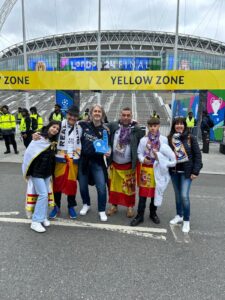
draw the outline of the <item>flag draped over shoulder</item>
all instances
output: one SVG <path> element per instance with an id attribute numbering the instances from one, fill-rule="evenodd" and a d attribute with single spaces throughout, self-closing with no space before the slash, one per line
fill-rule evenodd
<path id="1" fill-rule="evenodd" d="M 26 178 L 28 170 L 33 160 L 39 155 L 46 150 L 47 150 L 50 145 L 50 141 L 43 138 L 40 138 L 42 139 L 36 141 L 32 140 L 25 152 L 22 166 L 22 172 L 24 177 Z"/>
<path id="2" fill-rule="evenodd" d="M 35 190 L 35 188 L 31 179 L 31 178 L 27 177 L 27 173 L 31 164 L 36 157 L 46 150 L 47 150 L 50 145 L 49 141 L 43 138 L 39 139 L 41 140 L 33 141 L 31 142 L 25 152 L 22 167 L 22 172 L 27 181 L 27 189 L 25 205 L 25 209 L 28 217 L 31 217 L 32 213 L 34 210 L 38 195 Z M 52 183 L 50 182 L 48 194 L 48 203 L 50 207 L 54 206 L 54 198 L 52 190 Z"/>

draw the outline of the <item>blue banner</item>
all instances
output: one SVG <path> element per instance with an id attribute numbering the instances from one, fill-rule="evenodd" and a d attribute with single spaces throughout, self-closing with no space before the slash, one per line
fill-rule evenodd
<path id="1" fill-rule="evenodd" d="M 59 104 L 64 115 L 65 115 L 69 107 L 71 107 L 74 103 L 74 91 L 63 91 L 57 90 L 56 93 L 56 104 Z"/>

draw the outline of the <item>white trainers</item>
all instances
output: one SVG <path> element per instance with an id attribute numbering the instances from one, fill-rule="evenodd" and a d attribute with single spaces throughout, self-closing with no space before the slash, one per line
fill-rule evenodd
<path id="1" fill-rule="evenodd" d="M 80 211 L 80 215 L 84 215 L 83 216 L 87 214 L 87 212 L 91 209 L 89 208 L 91 207 L 86 204 L 85 203 Z"/>
<path id="2" fill-rule="evenodd" d="M 46 218 L 43 222 L 43 224 L 45 227 L 49 227 L 50 225 L 50 221 Z"/>
<path id="3" fill-rule="evenodd" d="M 35 231 L 39 233 L 42 233 L 46 231 L 46 230 L 42 225 L 41 223 L 37 222 L 33 222 L 32 221 L 31 226 L 30 228 Z"/>
<path id="4" fill-rule="evenodd" d="M 182 232 L 185 233 L 189 233 L 190 229 L 190 222 L 188 221 L 184 221 L 183 223 Z"/>
<path id="5" fill-rule="evenodd" d="M 107 220 L 107 216 L 104 210 L 103 212 L 99 212 L 100 219 L 102 222 L 106 222 Z"/>
<path id="6" fill-rule="evenodd" d="M 171 221 L 170 219 L 170 224 L 172 225 L 176 225 L 176 224 L 184 222 L 183 221 L 183 217 L 181 217 L 178 215 L 176 215 L 175 218 L 174 217 Z"/>

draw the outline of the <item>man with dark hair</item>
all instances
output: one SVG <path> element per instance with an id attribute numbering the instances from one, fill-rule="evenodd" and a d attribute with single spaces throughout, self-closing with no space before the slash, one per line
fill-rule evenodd
<path id="1" fill-rule="evenodd" d="M 55 104 L 55 108 L 53 112 L 51 113 L 49 117 L 49 121 L 55 120 L 58 121 L 62 122 L 62 121 L 64 118 L 63 114 L 61 110 L 61 106 L 59 104 Z"/>
<path id="2" fill-rule="evenodd" d="M 210 127 L 211 129 L 214 125 L 213 121 L 211 120 L 209 115 L 208 114 L 207 110 L 204 110 L 202 115 L 201 130 L 202 134 L 203 150 L 202 148 L 203 153 L 209 153 L 209 143 Z"/>
<path id="3" fill-rule="evenodd" d="M 43 126 L 43 121 L 42 117 L 38 114 L 37 109 L 35 106 L 30 108 L 30 116 L 32 124 L 32 130 L 34 131 L 41 130 L 41 129 Z"/>
<path id="4" fill-rule="evenodd" d="M 77 122 L 79 117 L 79 108 L 76 106 L 71 106 L 67 112 L 66 119 L 64 119 L 61 124 L 61 128 L 58 142 L 56 158 L 56 164 L 54 174 L 53 186 L 55 203 L 56 204 L 54 208 L 51 212 L 49 216 L 51 218 L 55 218 L 60 212 L 61 203 L 61 199 L 62 193 L 67 194 L 68 211 L 70 218 L 74 219 L 78 216 L 74 208 L 77 204 L 75 198 L 76 198 L 77 186 L 78 161 L 80 157 L 81 149 L 81 138 L 82 130 L 80 126 Z"/>
<path id="5" fill-rule="evenodd" d="M 22 118 L 22 108 L 20 107 L 18 107 L 18 112 L 16 114 L 16 122 L 19 126 Z"/>
<path id="6" fill-rule="evenodd" d="M 152 116 L 150 117 L 155 118 L 161 119 L 160 118 L 160 117 L 154 109 Z"/>
<path id="7" fill-rule="evenodd" d="M 118 209 L 118 205 L 121 205 L 127 207 L 127 217 L 130 218 L 134 216 L 134 212 L 133 208 L 135 204 L 136 169 L 137 155 L 137 148 L 140 140 L 144 133 L 138 125 L 132 119 L 132 110 L 128 107 L 126 107 L 121 110 L 120 117 L 120 121 L 112 122 L 106 125 L 110 131 L 110 145 L 112 149 L 111 155 L 109 160 L 110 168 L 109 202 L 111 205 L 107 213 L 110 216 L 116 213 Z"/>
<path id="8" fill-rule="evenodd" d="M 33 134 L 32 128 L 32 124 L 29 112 L 26 108 L 23 108 L 22 111 L 22 117 L 21 122 L 19 128 L 21 133 L 22 139 L 23 137 L 24 146 L 27 148 L 32 140 L 32 132 Z"/>
<path id="9" fill-rule="evenodd" d="M 5 106 L 2 106 L 2 115 L 0 115 L 0 128 L 3 138 L 5 142 L 6 150 L 3 154 L 7 154 L 11 152 L 10 149 L 10 144 L 12 144 L 14 149 L 15 154 L 16 154 L 20 153 L 17 150 L 17 144 L 15 140 L 15 136 L 16 126 L 15 116 L 10 113 L 7 105 L 3 105 Z"/>
<path id="10" fill-rule="evenodd" d="M 188 113 L 188 115 L 186 119 L 186 122 L 188 130 L 190 133 L 193 133 L 193 130 L 196 125 L 196 121 L 193 115 L 193 113 L 191 109 Z"/>
<path id="11" fill-rule="evenodd" d="M 155 190 L 155 182 L 154 171 L 153 167 L 154 163 L 157 158 L 156 152 L 158 152 L 162 144 L 168 144 L 168 141 L 166 137 L 161 135 L 159 131 L 160 126 L 160 122 L 159 118 L 152 117 L 147 121 L 148 129 L 148 135 L 147 135 L 141 139 L 137 150 L 139 162 L 140 162 L 137 174 L 137 180 L 139 188 L 139 198 L 138 209 L 136 217 L 131 221 L 130 226 L 136 226 L 144 221 L 144 215 L 146 204 L 147 197 L 151 198 L 150 207 L 149 205 L 150 214 L 150 218 L 155 224 L 159 224 L 160 220 L 156 212 L 157 211 L 157 207 L 154 202 Z"/>

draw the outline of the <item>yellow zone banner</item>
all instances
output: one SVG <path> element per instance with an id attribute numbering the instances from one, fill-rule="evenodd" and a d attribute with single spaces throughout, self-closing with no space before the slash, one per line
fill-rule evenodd
<path id="1" fill-rule="evenodd" d="M 90 72 L 84 71 L 83 72 L 69 71 L 0 71 L 0 90 L 157 90 L 200 90 L 217 89 L 215 90 L 225 89 L 225 70 L 218 70 L 184 71 L 181 70 L 177 71 L 94 71 Z"/>

